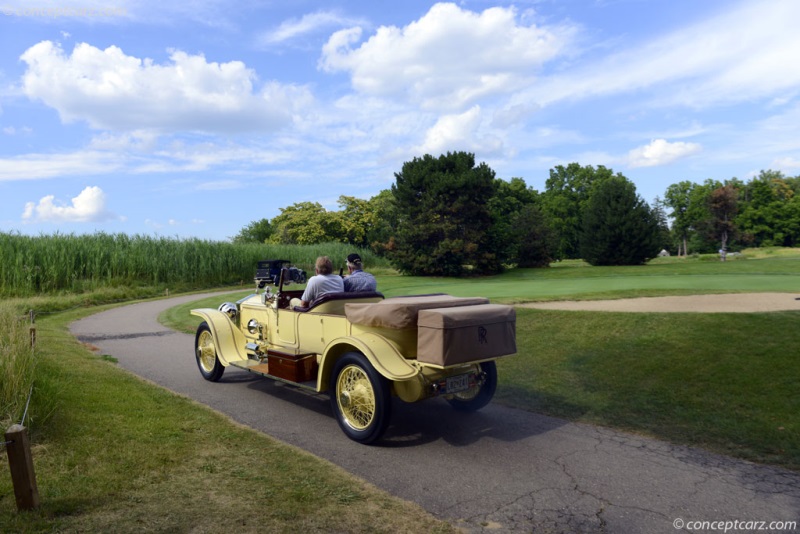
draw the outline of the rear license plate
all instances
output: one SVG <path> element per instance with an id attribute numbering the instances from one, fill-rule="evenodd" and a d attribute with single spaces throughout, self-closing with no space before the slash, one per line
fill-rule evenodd
<path id="1" fill-rule="evenodd" d="M 446 394 L 457 393 L 469 389 L 469 384 L 470 374 L 465 374 L 463 375 L 459 375 L 446 378 Z"/>

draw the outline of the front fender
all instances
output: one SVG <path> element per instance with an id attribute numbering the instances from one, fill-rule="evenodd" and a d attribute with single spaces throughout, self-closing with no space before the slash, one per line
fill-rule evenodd
<path id="1" fill-rule="evenodd" d="M 357 351 L 363 353 L 373 367 L 383 376 L 391 381 L 401 381 L 408 380 L 419 374 L 419 369 L 411 365 L 399 351 L 394 343 L 379 334 L 373 333 L 361 334 L 357 337 L 349 336 L 336 339 L 326 346 L 319 364 L 317 391 L 327 391 L 333 368 L 337 360 L 346 352 Z"/>
<path id="2" fill-rule="evenodd" d="M 191 310 L 191 314 L 203 318 L 209 326 L 216 345 L 217 353 L 217 357 L 223 366 L 228 366 L 231 361 L 247 360 L 247 355 L 244 349 L 246 343 L 246 339 L 240 330 L 231 320 L 228 315 L 215 309 L 205 308 L 207 309 L 195 309 Z"/>

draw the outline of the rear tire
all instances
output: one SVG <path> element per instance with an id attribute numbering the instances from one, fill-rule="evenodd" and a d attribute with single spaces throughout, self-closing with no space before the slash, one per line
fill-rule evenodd
<path id="1" fill-rule="evenodd" d="M 201 374 L 206 380 L 214 382 L 219 381 L 224 372 L 225 368 L 219 360 L 215 341 L 208 324 L 204 321 L 199 326 L 196 334 L 195 345 L 195 353 L 197 364 Z"/>
<path id="2" fill-rule="evenodd" d="M 363 354 L 356 352 L 350 352 L 343 355 L 335 364 L 330 383 L 331 405 L 339 426 L 350 439 L 363 444 L 369 444 L 379 439 L 387 428 L 391 417 L 391 395 L 388 381 L 376 371 Z"/>
<path id="3" fill-rule="evenodd" d="M 483 384 L 454 395 L 447 400 L 457 411 L 472 412 L 479 410 L 487 405 L 492 399 L 495 393 L 497 385 L 497 376 L 496 363 L 492 361 L 480 363 L 482 372 L 487 375 Z"/>

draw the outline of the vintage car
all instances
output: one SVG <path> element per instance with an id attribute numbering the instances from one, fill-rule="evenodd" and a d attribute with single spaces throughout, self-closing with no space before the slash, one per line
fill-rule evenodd
<path id="1" fill-rule="evenodd" d="M 195 355 L 200 372 L 205 379 L 214 382 L 219 380 L 228 365 L 312 391 L 330 394 L 332 410 L 345 434 L 357 442 L 372 443 L 381 437 L 390 422 L 392 396 L 411 403 L 442 395 L 457 410 L 474 411 L 487 405 L 494 395 L 497 383 L 496 358 L 516 353 L 514 308 L 490 303 L 487 298 L 455 297 L 443 294 L 407 296 L 388 298 L 377 292 L 327 293 L 303 308 L 290 306 L 291 299 L 302 295 L 303 291 L 285 289 L 295 276 L 285 265 L 287 260 L 267 260 L 258 264 L 255 293 L 234 303 L 224 303 L 217 309 L 193 309 L 191 313 L 202 318 L 195 337 Z"/>

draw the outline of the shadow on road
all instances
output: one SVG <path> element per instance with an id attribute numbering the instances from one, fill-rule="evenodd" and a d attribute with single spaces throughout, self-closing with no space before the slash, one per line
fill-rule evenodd
<path id="1" fill-rule="evenodd" d="M 492 404 L 477 412 L 467 413 L 456 411 L 444 399 L 431 399 L 417 403 L 409 404 L 394 398 L 392 404 L 392 417 L 390 426 L 382 439 L 375 446 L 393 448 L 417 447 L 440 440 L 457 447 L 467 446 L 484 439 L 512 442 L 551 431 L 564 425 L 566 421 L 538 415 L 532 419 L 528 413 L 511 410 Z M 272 398 L 309 411 L 309 415 L 314 414 L 334 420 L 328 394 L 311 392 L 280 382 L 246 373 L 233 372 L 225 374 L 220 382 L 237 383 L 247 383 L 247 389 L 260 392 Z"/>

